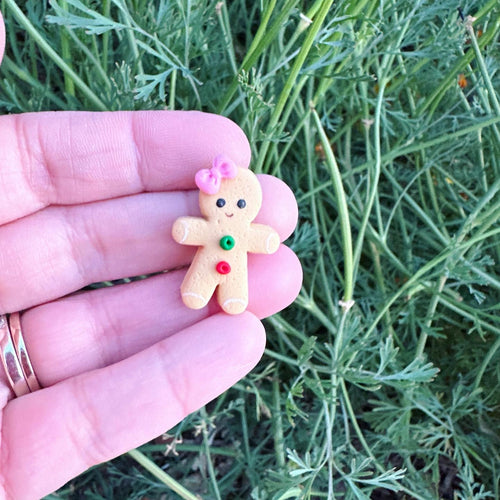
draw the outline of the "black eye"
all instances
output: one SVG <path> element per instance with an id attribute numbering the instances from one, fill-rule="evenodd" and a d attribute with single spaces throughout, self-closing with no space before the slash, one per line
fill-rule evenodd
<path id="1" fill-rule="evenodd" d="M 226 204 L 226 201 L 222 198 L 218 198 L 220 199 L 217 199 L 216 203 L 217 207 L 221 208 L 222 207 Z"/>
<path id="2" fill-rule="evenodd" d="M 244 199 L 240 199 L 239 201 L 238 199 L 237 206 L 241 209 L 245 208 L 246 204 L 246 201 Z"/>

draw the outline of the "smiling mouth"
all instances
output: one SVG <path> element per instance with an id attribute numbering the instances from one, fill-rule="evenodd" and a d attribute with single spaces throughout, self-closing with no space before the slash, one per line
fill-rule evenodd
<path id="1" fill-rule="evenodd" d="M 229 214 L 225 213 L 226 217 L 230 218 L 231 217 L 234 215 L 233 213 Z"/>

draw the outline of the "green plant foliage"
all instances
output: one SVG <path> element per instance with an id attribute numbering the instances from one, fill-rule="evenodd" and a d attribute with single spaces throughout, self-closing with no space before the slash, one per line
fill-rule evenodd
<path id="1" fill-rule="evenodd" d="M 0 0 L 7 26 L 8 48 L 0 74 L 0 108 L 3 113 L 63 109 L 198 109 L 225 114 L 241 125 L 251 140 L 254 169 L 281 177 L 291 186 L 299 202 L 300 226 L 288 242 L 301 258 L 304 274 L 303 289 L 293 306 L 266 321 L 269 342 L 264 358 L 252 373 L 209 406 L 183 420 L 170 434 L 141 448 L 142 455 L 126 456 L 89 471 L 49 498 L 182 498 L 275 500 L 336 498 L 499 499 L 500 401 L 500 96 L 499 45 L 500 7 L 496 0 L 467 0 L 458 11 L 454 0 L 263 1 L 168 0 L 53 0 L 49 2 Z"/>

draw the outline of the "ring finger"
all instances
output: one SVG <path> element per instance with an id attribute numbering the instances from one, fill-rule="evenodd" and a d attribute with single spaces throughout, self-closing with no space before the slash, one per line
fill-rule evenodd
<path id="1" fill-rule="evenodd" d="M 180 298 L 179 289 L 185 270 L 180 270 L 128 284 L 85 292 L 31 309 L 22 315 L 22 326 L 24 338 L 36 373 L 42 386 L 48 386 L 81 373 L 113 364 L 149 347 L 157 342 L 214 314 L 219 308 L 213 303 L 201 310 L 192 310 L 185 307 Z M 296 256 L 286 247 L 282 246 L 278 252 L 271 256 L 251 256 L 249 268 L 249 310 L 261 318 L 283 309 L 297 296 L 301 282 L 301 270 Z"/>

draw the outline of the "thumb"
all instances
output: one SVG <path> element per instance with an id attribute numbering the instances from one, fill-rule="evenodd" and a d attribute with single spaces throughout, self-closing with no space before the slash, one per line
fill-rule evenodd
<path id="1" fill-rule="evenodd" d="M 2 61 L 5 45 L 5 29 L 2 14 L 0 11 L 0 63 Z"/>

